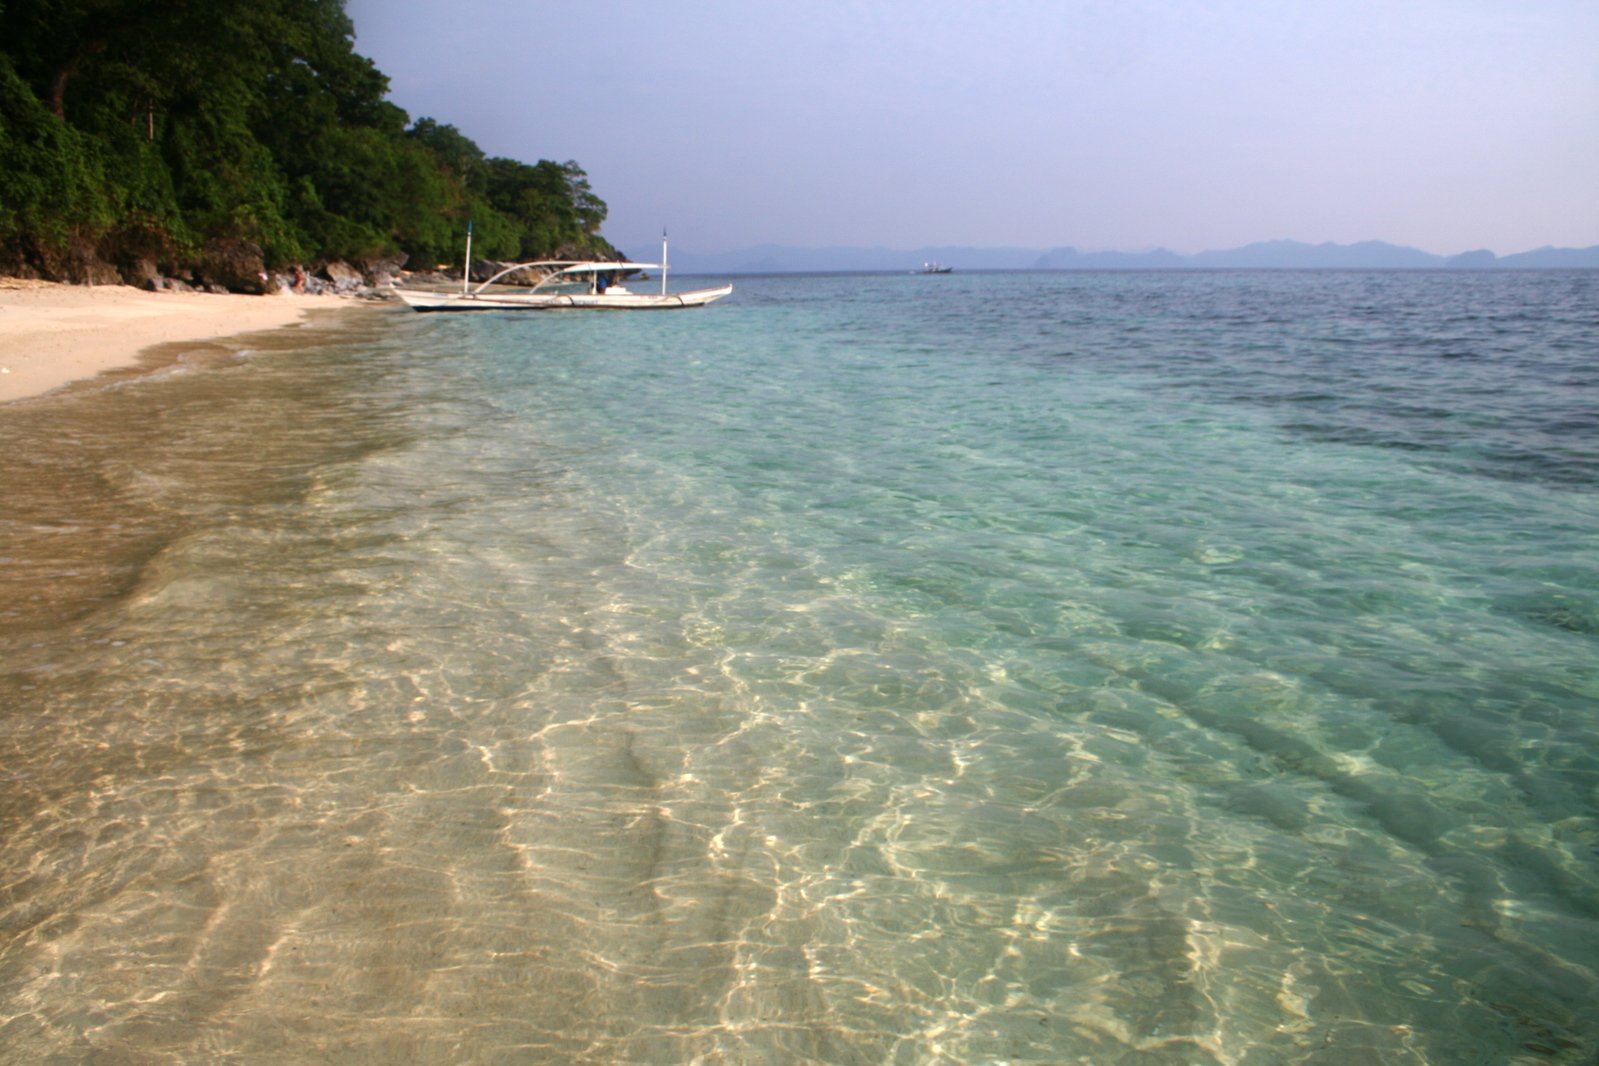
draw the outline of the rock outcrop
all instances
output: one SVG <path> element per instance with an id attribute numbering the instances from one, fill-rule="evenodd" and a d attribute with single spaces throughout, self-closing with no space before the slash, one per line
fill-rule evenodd
<path id="1" fill-rule="evenodd" d="M 213 238 L 205 242 L 196 272 L 200 280 L 208 289 L 247 294 L 262 294 L 275 290 L 276 286 L 267 272 L 260 247 L 252 242 L 233 238 Z"/>
<path id="2" fill-rule="evenodd" d="M 206 242 L 197 258 L 179 257 L 170 249 L 144 246 L 99 246 L 87 240 L 73 240 L 61 247 L 45 248 L 29 244 L 12 257 L 0 261 L 0 275 L 85 285 L 127 285 L 151 291 L 197 291 L 268 294 L 286 291 L 313 293 L 331 292 L 369 297 L 383 294 L 401 273 L 407 258 L 402 254 L 369 257 L 354 264 L 335 259 L 309 268 L 300 265 L 269 271 L 259 244 L 239 238 L 212 238 Z"/>

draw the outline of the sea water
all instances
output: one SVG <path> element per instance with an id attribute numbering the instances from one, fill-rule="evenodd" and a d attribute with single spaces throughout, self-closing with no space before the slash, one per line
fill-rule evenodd
<path id="1" fill-rule="evenodd" d="M 184 350 L 171 369 L 0 408 L 0 1046 L 7 1061 L 692 1064 L 1592 1063 L 1599 1042 L 1599 273 L 1026 273 L 985 275 L 748 277 L 719 305 L 686 313 L 420 316 L 395 306 L 264 338 L 245 351 Z"/>

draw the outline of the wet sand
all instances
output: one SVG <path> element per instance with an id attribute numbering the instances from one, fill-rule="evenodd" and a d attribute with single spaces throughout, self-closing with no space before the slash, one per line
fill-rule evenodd
<path id="1" fill-rule="evenodd" d="M 177 342 L 202 341 L 291 325 L 304 319 L 311 311 L 352 306 L 349 300 L 332 296 L 261 296 L 147 292 L 127 286 L 81 286 L 0 278 L 0 404 L 37 396 L 107 371 L 137 367 L 146 348 Z"/>

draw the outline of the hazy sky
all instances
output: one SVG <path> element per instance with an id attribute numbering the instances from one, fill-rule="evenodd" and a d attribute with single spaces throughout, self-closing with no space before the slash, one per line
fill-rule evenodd
<path id="1" fill-rule="evenodd" d="M 347 0 L 359 50 L 391 77 L 391 99 L 411 114 L 453 124 L 491 155 L 579 162 L 611 212 L 602 232 L 630 254 L 645 255 L 667 225 L 677 246 L 707 253 L 769 243 L 913 248 L 937 244 L 1139 250 L 1159 245 L 1186 253 L 1278 238 L 1345 243 L 1375 238 L 1446 254 L 1484 247 L 1503 255 L 1539 247 L 1599 245 L 1599 0 L 644 0 Z"/>

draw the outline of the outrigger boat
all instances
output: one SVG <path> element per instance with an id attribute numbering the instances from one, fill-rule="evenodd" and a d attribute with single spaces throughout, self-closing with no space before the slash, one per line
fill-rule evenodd
<path id="1" fill-rule="evenodd" d="M 419 312 L 498 311 L 589 309 L 615 309 L 619 310 L 668 309 L 703 306 L 732 292 L 732 284 L 708 289 L 674 293 L 667 292 L 667 249 L 664 234 L 660 264 L 627 262 L 548 260 L 511 264 L 474 288 L 466 278 L 459 293 L 397 288 L 393 291 L 409 306 Z M 620 284 L 620 279 L 639 271 L 660 270 L 661 288 L 659 293 L 633 292 Z M 528 271 L 539 278 L 531 287 L 501 284 L 491 291 L 491 286 L 519 271 Z M 466 262 L 470 263 L 471 232 L 469 227 Z"/>

